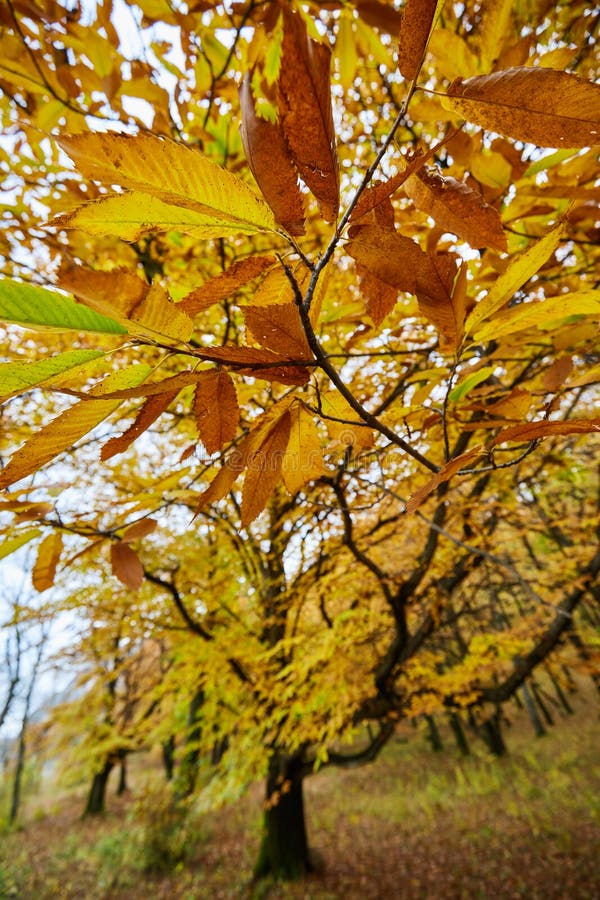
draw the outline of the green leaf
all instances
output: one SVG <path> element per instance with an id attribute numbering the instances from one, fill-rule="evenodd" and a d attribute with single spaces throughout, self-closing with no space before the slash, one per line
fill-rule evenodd
<path id="1" fill-rule="evenodd" d="M 495 366 L 486 366 L 472 373 L 465 378 L 450 392 L 449 397 L 450 401 L 456 403 L 463 399 L 473 388 L 487 379 L 495 370 Z"/>
<path id="2" fill-rule="evenodd" d="M 34 387 L 47 382 L 57 375 L 102 356 L 102 351 L 84 350 L 66 352 L 53 357 L 35 362 L 0 363 L 0 400 L 25 392 Z"/>
<path id="3" fill-rule="evenodd" d="M 113 334 L 126 334 L 126 329 L 116 321 L 95 312 L 75 302 L 73 298 L 33 285 L 8 279 L 0 279 L 0 321 L 17 324 L 34 330 L 85 331 Z"/>

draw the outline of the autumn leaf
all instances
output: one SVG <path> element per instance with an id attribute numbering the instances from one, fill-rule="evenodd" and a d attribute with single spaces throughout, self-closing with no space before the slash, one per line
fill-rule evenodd
<path id="1" fill-rule="evenodd" d="M 199 436 L 207 452 L 211 455 L 219 450 L 235 437 L 239 419 L 239 409 L 235 387 L 229 374 L 220 368 L 212 371 L 203 373 L 196 386 L 193 408 L 195 420 Z"/>
<path id="2" fill-rule="evenodd" d="M 482 454 L 482 446 L 477 446 L 454 458 L 444 466 L 420 489 L 413 494 L 409 499 L 406 505 L 406 513 L 412 513 L 417 509 L 427 497 L 443 483 L 447 482 L 458 472 Z"/>
<path id="3" fill-rule="evenodd" d="M 243 307 L 244 318 L 248 331 L 259 344 L 266 349 L 277 353 L 292 360 L 311 360 L 312 354 L 302 324 L 298 308 L 295 302 L 283 305 L 255 306 L 247 306 Z"/>
<path id="4" fill-rule="evenodd" d="M 510 300 L 516 291 L 526 283 L 534 275 L 548 259 L 558 246 L 564 233 L 564 226 L 561 221 L 543 237 L 522 253 L 512 258 L 504 272 L 499 276 L 483 299 L 479 301 L 470 314 L 465 325 L 465 333 L 476 333 L 478 325 L 483 321 L 490 318 Z"/>
<path id="5" fill-rule="evenodd" d="M 593 432 L 600 432 L 600 418 L 591 418 L 589 419 L 572 419 L 564 421 L 542 421 L 512 425 L 501 430 L 493 439 L 490 444 L 491 447 L 510 441 L 526 442 L 538 440 L 549 436 L 579 434 Z"/>
<path id="6" fill-rule="evenodd" d="M 240 100 L 242 115 L 241 135 L 246 157 L 259 188 L 273 212 L 277 222 L 292 235 L 301 235 L 305 233 L 304 216 L 304 200 L 298 184 L 298 175 L 280 124 L 267 121 L 256 113 L 252 91 L 250 74 L 246 74 L 240 89 Z"/>
<path id="7" fill-rule="evenodd" d="M 140 435 L 144 433 L 169 406 L 177 396 L 178 390 L 154 395 L 146 400 L 139 411 L 134 421 L 126 431 L 122 434 L 110 439 L 102 448 L 100 458 L 104 462 L 125 451 Z"/>
<path id="8" fill-rule="evenodd" d="M 0 363 L 0 399 L 3 400 L 9 397 L 26 391 L 36 386 L 49 383 L 57 376 L 78 368 L 88 362 L 98 359 L 104 355 L 101 351 L 87 350 L 75 350 L 65 352 L 49 358 L 33 362 Z"/>
<path id="9" fill-rule="evenodd" d="M 474 337 L 480 341 L 484 341 L 533 328 L 550 328 L 556 322 L 574 316 L 596 316 L 600 314 L 600 290 L 590 290 L 588 291 L 570 292 L 557 296 L 521 303 L 509 309 L 502 310 L 494 316 L 491 322 L 486 322 L 474 330 Z"/>
<path id="10" fill-rule="evenodd" d="M 490 75 L 476 76 L 463 81 L 460 77 L 452 83 L 442 101 L 445 108 L 486 129 L 543 147 L 588 147 L 600 143 L 600 87 L 573 74 L 545 68 L 513 67 Z"/>
<path id="11" fill-rule="evenodd" d="M 290 412 L 286 411 L 274 424 L 261 444 L 252 454 L 248 462 L 242 491 L 241 520 L 242 527 L 247 527 L 263 510 L 281 474 L 284 455 L 289 441 L 291 426 Z"/>
<path id="12" fill-rule="evenodd" d="M 121 541 L 128 543 L 145 537 L 154 532 L 158 524 L 156 520 L 150 517 L 146 517 L 134 523 L 126 528 L 120 536 Z"/>
<path id="13" fill-rule="evenodd" d="M 313 415 L 300 404 L 294 404 L 289 411 L 290 423 L 290 432 L 289 439 L 282 465 L 282 477 L 287 490 L 293 495 L 309 482 L 320 477 L 325 471 L 322 448 L 317 428 Z"/>
<path id="14" fill-rule="evenodd" d="M 485 202 L 480 193 L 470 186 L 451 177 L 442 175 L 438 171 L 424 168 L 415 175 L 410 176 L 403 185 L 403 190 L 413 201 L 419 210 L 429 215 L 445 230 L 453 233 L 476 249 L 490 247 L 506 253 L 507 244 L 499 214 L 497 210 Z"/>
<path id="15" fill-rule="evenodd" d="M 32 528 L 9 537 L 7 539 L 0 542 L 0 560 L 16 551 L 29 542 L 41 534 L 40 528 Z"/>
<path id="16" fill-rule="evenodd" d="M 34 434 L 11 458 L 0 474 L 0 490 L 31 474 L 49 462 L 94 428 L 116 409 L 122 401 L 94 399 L 79 402 L 58 416 Z M 108 392 L 115 389 L 140 383 L 150 372 L 150 366 L 139 364 L 113 374 L 104 380 L 102 386 Z"/>
<path id="17" fill-rule="evenodd" d="M 113 574 L 129 589 L 135 591 L 139 590 L 144 580 L 144 571 L 138 556 L 128 543 L 121 541 L 116 541 L 111 543 L 110 548 L 110 554 L 112 570 Z"/>
<path id="18" fill-rule="evenodd" d="M 191 317 L 232 296 L 237 290 L 255 279 L 273 266 L 275 262 L 275 255 L 261 255 L 259 256 L 251 256 L 235 263 L 218 275 L 196 288 L 185 296 L 177 305 L 178 310 Z"/>
<path id="19" fill-rule="evenodd" d="M 110 185 L 116 184 L 131 191 L 138 191 L 155 198 L 164 204 L 178 207 L 207 216 L 206 225 L 210 222 L 217 228 L 235 229 L 238 234 L 274 230 L 275 223 L 268 205 L 242 181 L 195 150 L 184 145 L 149 134 L 127 135 L 113 133 L 89 134 L 63 136 L 57 140 L 60 146 L 74 161 L 83 175 Z M 152 224 L 152 216 L 147 221 Z"/>
<path id="20" fill-rule="evenodd" d="M 265 349 L 243 346 L 226 345 L 222 347 L 210 347 L 202 348 L 201 355 L 203 359 L 227 364 L 233 371 L 269 381 L 274 381 L 290 385 L 301 385 L 307 382 L 309 378 L 309 370 L 304 367 L 291 365 L 290 360 L 278 353 Z"/>
<path id="21" fill-rule="evenodd" d="M 152 338 L 161 335 L 176 341 L 188 341 L 193 331 L 193 322 L 170 299 L 163 288 L 158 284 L 149 285 L 136 276 L 126 271 L 114 270 L 110 272 L 96 271 L 81 267 L 70 267 L 59 272 L 59 284 L 77 296 L 80 301 L 97 312 L 110 315 L 124 325 L 129 332 Z"/>
<path id="22" fill-rule="evenodd" d="M 32 582 L 35 589 L 40 592 L 44 591 L 53 585 L 55 577 L 57 566 L 60 559 L 63 547 L 63 537 L 60 531 L 56 531 L 46 536 L 39 546 L 32 572 Z"/>
<path id="23" fill-rule="evenodd" d="M 330 90 L 330 48 L 308 36 L 305 25 L 299 15 L 285 7 L 283 11 L 284 27 L 281 68 L 277 84 L 278 106 L 282 128 L 294 162 L 302 179 L 318 200 L 324 217 L 328 222 L 336 219 L 339 206 L 339 174 Z"/>
<path id="24" fill-rule="evenodd" d="M 431 31 L 443 5 L 443 0 L 407 0 L 403 8 L 402 18 L 399 35 L 398 63 L 401 74 L 408 80 L 413 80 L 418 76 L 423 60 Z"/>

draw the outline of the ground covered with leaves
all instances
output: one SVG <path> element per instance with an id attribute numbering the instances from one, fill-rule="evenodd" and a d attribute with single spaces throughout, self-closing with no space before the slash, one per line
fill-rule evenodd
<path id="1" fill-rule="evenodd" d="M 474 744 L 472 756 L 462 759 L 452 747 L 448 733 L 444 753 L 432 753 L 421 734 L 402 729 L 375 765 L 352 771 L 328 770 L 307 781 L 307 819 L 318 871 L 305 881 L 291 885 L 250 882 L 259 839 L 261 786 L 236 805 L 204 816 L 192 812 L 183 827 L 170 821 L 156 781 L 147 782 L 147 761 L 133 773 L 131 793 L 117 800 L 111 795 L 106 816 L 81 821 L 82 795 L 50 800 L 42 810 L 34 797 L 24 827 L 4 836 L 0 853 L 0 896 L 8 898 L 110 898 L 115 900 L 221 898 L 374 898 L 527 898 L 531 900 L 592 900 L 600 895 L 600 757 L 600 722 L 596 706 L 566 719 L 547 736 L 536 740 L 520 724 L 507 732 L 511 755 L 496 761 Z M 155 868 L 170 855 L 171 869 Z"/>

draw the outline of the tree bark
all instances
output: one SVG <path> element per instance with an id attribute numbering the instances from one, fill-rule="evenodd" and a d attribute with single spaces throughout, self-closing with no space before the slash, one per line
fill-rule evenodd
<path id="1" fill-rule="evenodd" d="M 264 815 L 262 840 L 254 873 L 255 880 L 269 875 L 282 880 L 292 880 L 302 877 L 311 870 L 305 821 L 303 794 L 303 777 L 302 760 L 300 756 L 291 757 L 276 753 L 270 758 L 266 792 L 266 807 Z"/>
<path id="2" fill-rule="evenodd" d="M 165 771 L 165 776 L 167 781 L 171 781 L 173 779 L 175 759 L 174 761 L 175 751 L 175 739 L 174 735 L 170 735 L 168 739 L 164 741 L 161 746 L 163 763 Z"/>
<path id="3" fill-rule="evenodd" d="M 490 718 L 483 722 L 482 726 L 482 731 L 484 739 L 491 753 L 499 757 L 505 755 L 508 751 L 502 735 L 501 724 L 501 713 L 499 708 Z"/>
<path id="4" fill-rule="evenodd" d="M 449 717 L 449 723 L 455 738 L 457 746 L 462 755 L 466 756 L 470 754 L 470 748 L 459 714 L 455 712 L 452 712 Z"/>
<path id="5" fill-rule="evenodd" d="M 108 760 L 104 765 L 102 769 L 93 776 L 92 783 L 83 816 L 102 814 L 105 810 L 105 801 L 107 782 L 114 765 L 113 760 Z"/>
<path id="6" fill-rule="evenodd" d="M 536 705 L 528 686 L 527 682 L 525 682 L 521 689 L 526 708 L 534 728 L 536 736 L 539 737 L 546 735 L 546 730 L 542 721 L 538 713 Z"/>
<path id="7" fill-rule="evenodd" d="M 126 751 L 119 751 L 119 780 L 117 790 L 117 796 L 120 796 L 126 792 L 128 788 L 127 785 L 127 755 Z"/>

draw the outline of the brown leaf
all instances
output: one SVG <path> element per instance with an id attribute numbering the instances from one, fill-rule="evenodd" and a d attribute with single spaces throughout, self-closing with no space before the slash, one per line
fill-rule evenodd
<path id="1" fill-rule="evenodd" d="M 411 513 L 416 510 L 427 497 L 440 485 L 448 480 L 468 463 L 481 454 L 482 449 L 479 445 L 453 459 L 449 462 L 439 471 L 420 489 L 413 494 L 408 501 L 406 507 L 406 512 Z"/>
<path id="2" fill-rule="evenodd" d="M 290 436 L 291 422 L 290 414 L 287 410 L 276 422 L 260 446 L 249 460 L 242 491 L 241 520 L 242 527 L 246 527 L 260 514 L 265 507 L 269 497 L 280 477 L 284 456 Z"/>
<path id="3" fill-rule="evenodd" d="M 457 262 L 455 257 L 449 254 L 439 253 L 437 254 L 425 254 L 417 275 L 417 299 L 420 311 L 436 328 L 440 334 L 442 349 L 457 351 L 463 339 L 466 308 L 466 294 L 454 288 L 458 286 L 457 275 Z"/>
<path id="4" fill-rule="evenodd" d="M 37 591 L 41 592 L 51 587 L 54 583 L 57 566 L 63 549 L 63 538 L 61 532 L 55 531 L 49 535 L 40 543 L 35 563 L 32 572 L 32 582 L 34 587 Z"/>
<path id="5" fill-rule="evenodd" d="M 589 419 L 575 419 L 563 421 L 540 421 L 515 425 L 502 429 L 491 442 L 492 447 L 508 441 L 517 441 L 521 442 L 532 441 L 555 435 L 566 435 L 579 433 L 600 432 L 600 418 L 591 418 Z"/>
<path id="6" fill-rule="evenodd" d="M 305 233 L 303 195 L 299 188 L 297 172 L 280 124 L 267 121 L 256 114 L 249 73 L 247 73 L 240 89 L 240 101 L 242 116 L 242 123 L 240 131 L 245 154 L 255 179 L 262 193 L 273 212 L 278 223 L 292 235 L 301 235 Z"/>
<path id="7" fill-rule="evenodd" d="M 127 543 L 145 537 L 154 531 L 158 524 L 156 520 L 150 517 L 146 517 L 126 528 L 121 536 L 121 540 Z"/>
<path id="8" fill-rule="evenodd" d="M 481 194 L 466 184 L 451 177 L 443 176 L 437 171 L 423 168 L 415 175 L 408 178 L 404 185 L 404 190 L 420 210 L 429 215 L 445 230 L 455 234 L 475 249 L 491 247 L 503 252 L 507 251 L 507 244 L 498 211 L 485 202 Z"/>
<path id="9" fill-rule="evenodd" d="M 418 153 L 409 159 L 402 159 L 406 167 L 384 182 L 379 183 L 366 189 L 359 198 L 352 212 L 351 221 L 356 222 L 388 199 L 397 190 L 404 184 L 411 174 L 421 169 L 426 158 L 422 153 Z"/>
<path id="10" fill-rule="evenodd" d="M 132 590 L 137 590 L 141 587 L 144 577 L 144 573 L 143 568 L 138 556 L 128 544 L 121 541 L 111 543 L 110 550 L 112 572 L 125 586 Z"/>
<path id="11" fill-rule="evenodd" d="M 407 0 L 404 6 L 399 36 L 398 61 L 400 71 L 406 79 L 412 80 L 418 76 L 424 57 L 439 0 Z"/>
<path id="12" fill-rule="evenodd" d="M 235 437 L 239 419 L 239 410 L 236 392 L 233 382 L 228 373 L 221 369 L 217 369 L 203 374 L 203 378 L 198 382 L 195 393 L 193 408 L 199 436 L 207 452 L 212 455 Z"/>
<path id="13" fill-rule="evenodd" d="M 278 103 L 282 128 L 294 162 L 303 180 L 319 202 L 323 217 L 328 221 L 336 220 L 339 207 L 339 174 L 330 91 L 330 49 L 309 37 L 301 17 L 286 6 L 283 11 L 284 21 L 281 68 L 277 85 Z"/>
<path id="14" fill-rule="evenodd" d="M 402 14 L 386 3 L 375 0 L 356 0 L 356 7 L 359 17 L 366 23 L 395 37 L 400 29 L 402 18 Z"/>
<path id="15" fill-rule="evenodd" d="M 398 295 L 398 290 L 379 278 L 367 269 L 359 265 L 358 270 L 360 281 L 361 292 L 366 299 L 366 311 L 376 327 L 378 327 L 395 306 Z"/>
<path id="16" fill-rule="evenodd" d="M 302 385 L 308 381 L 309 375 L 305 367 L 290 365 L 289 360 L 283 356 L 265 349 L 243 346 L 226 345 L 222 347 L 212 347 L 202 348 L 201 354 L 204 359 L 220 362 L 227 365 L 233 370 L 242 374 L 290 385 Z"/>
<path id="17" fill-rule="evenodd" d="M 301 320 L 299 310 L 295 303 L 264 306 L 248 306 L 243 308 L 245 323 L 248 330 L 261 346 L 267 349 L 293 360 L 309 360 L 312 355 Z"/>
<path id="18" fill-rule="evenodd" d="M 443 101 L 445 107 L 488 130 L 543 147 L 580 147 L 593 146 L 600 143 L 600 85 L 593 84 L 573 74 L 545 68 L 513 67 L 487 75 L 470 78 L 465 81 L 459 78 L 451 84 Z"/>
<path id="19" fill-rule="evenodd" d="M 145 431 L 151 426 L 154 422 L 167 408 L 180 391 L 172 391 L 165 393 L 158 394 L 147 399 L 140 409 L 134 421 L 124 433 L 111 439 L 102 447 L 100 457 L 102 461 L 106 461 L 116 455 L 123 452 Z"/>
<path id="20" fill-rule="evenodd" d="M 550 392 L 555 392 L 565 384 L 566 380 L 573 368 L 573 359 L 571 355 L 567 355 L 557 358 L 550 367 L 544 374 L 542 381 L 543 390 Z"/>
<path id="21" fill-rule="evenodd" d="M 177 305 L 177 309 L 191 317 L 217 303 L 229 298 L 241 287 L 255 279 L 275 263 L 275 257 L 270 255 L 254 256 L 236 262 L 223 272 L 196 288 L 184 297 Z"/>

